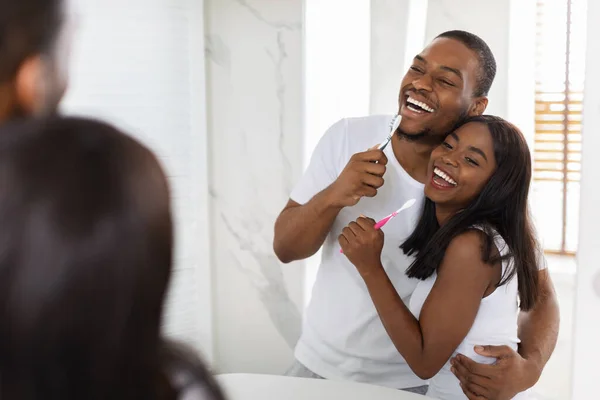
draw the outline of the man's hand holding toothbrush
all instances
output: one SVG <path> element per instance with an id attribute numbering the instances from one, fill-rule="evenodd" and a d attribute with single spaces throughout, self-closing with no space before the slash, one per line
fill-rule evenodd
<path id="1" fill-rule="evenodd" d="M 335 219 L 342 209 L 357 204 L 362 197 L 373 197 L 377 194 L 377 190 L 384 184 L 383 176 L 386 170 L 387 158 L 378 145 L 366 151 L 357 153 L 352 156 L 345 167 L 330 184 L 304 204 L 300 204 L 290 199 L 277 220 L 275 226 L 274 250 L 280 260 L 285 263 L 310 257 L 320 248 L 328 234 Z M 332 159 L 324 158 L 322 162 L 332 163 Z"/>
<path id="2" fill-rule="evenodd" d="M 329 193 L 332 204 L 341 208 L 355 205 L 363 197 L 373 197 L 377 194 L 377 190 L 384 184 L 383 176 L 386 170 L 387 158 L 383 151 L 373 148 L 363 152 L 354 154 L 337 179 L 326 189 Z"/>

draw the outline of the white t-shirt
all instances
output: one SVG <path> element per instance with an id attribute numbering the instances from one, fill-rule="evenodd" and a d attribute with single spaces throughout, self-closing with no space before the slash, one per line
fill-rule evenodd
<path id="1" fill-rule="evenodd" d="M 385 242 L 382 254 L 382 262 L 386 272 L 401 298 L 407 305 L 418 281 L 405 276 L 405 271 L 413 259 L 405 256 L 399 247 L 416 227 L 424 199 L 424 185 L 414 180 L 400 165 L 393 153 L 392 146 L 388 145 L 385 150 L 388 162 L 384 177 L 385 183 L 374 198 L 362 198 L 355 206 L 344 208 L 337 217 L 323 245 L 321 261 L 309 306 L 306 312 L 302 335 L 294 352 L 297 360 L 315 373 L 329 379 L 360 381 L 395 388 L 408 388 L 427 384 L 415 375 L 395 347 L 384 328 L 364 283 L 356 269 L 340 251 L 337 239 L 342 230 L 348 223 L 357 219 L 361 214 L 379 220 L 401 207 L 411 197 L 417 200 L 416 204 L 404 211 L 382 228 L 385 234 Z M 315 149 L 308 169 L 290 196 L 297 203 L 304 204 L 334 181 L 342 171 L 353 154 L 366 150 L 383 141 L 389 135 L 389 126 L 392 116 L 371 116 L 341 120 L 333 125 L 324 135 Z"/>
<path id="2" fill-rule="evenodd" d="M 478 355 L 474 350 L 475 345 L 505 345 L 517 351 L 519 342 L 517 324 L 519 311 L 518 298 L 518 281 L 516 274 L 510 281 L 498 288 L 492 293 L 481 300 L 480 306 L 472 327 L 452 355 L 460 353 L 479 363 L 490 364 L 494 363 L 497 359 Z M 429 382 L 429 388 L 427 394 L 431 398 L 447 400 L 462 400 L 467 398 L 460 387 L 459 381 L 451 371 L 451 363 L 447 362 L 438 373 Z M 421 310 L 437 279 L 437 272 L 427 279 L 418 283 L 410 301 L 409 308 L 415 317 L 419 318 Z M 496 233 L 494 241 L 499 253 L 504 256 L 508 253 L 508 248 L 502 237 Z M 523 392 L 512 398 L 522 400 L 528 399 L 528 392 Z M 509 266 L 509 260 L 502 263 L 502 273 L 504 274 Z"/>

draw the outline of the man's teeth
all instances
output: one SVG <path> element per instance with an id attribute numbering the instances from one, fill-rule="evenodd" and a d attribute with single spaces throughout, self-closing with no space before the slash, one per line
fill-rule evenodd
<path id="1" fill-rule="evenodd" d="M 434 111 L 434 109 L 433 109 L 424 103 L 416 100 L 409 96 L 407 100 L 407 103 L 415 105 L 426 111 L 430 113 Z M 416 110 L 412 107 L 410 108 L 416 111 L 420 111 L 421 110 Z"/>
<path id="2" fill-rule="evenodd" d="M 441 178 L 445 181 L 455 186 L 457 185 L 456 181 L 455 181 L 449 176 L 441 170 L 440 169 L 436 167 L 435 169 L 434 167 L 434 172 L 437 176 Z"/>

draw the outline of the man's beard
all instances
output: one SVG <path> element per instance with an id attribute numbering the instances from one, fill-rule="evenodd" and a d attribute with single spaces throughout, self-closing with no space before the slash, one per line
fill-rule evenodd
<path id="1" fill-rule="evenodd" d="M 430 128 L 426 128 L 421 131 L 417 133 L 408 133 L 404 131 L 399 127 L 396 131 L 396 135 L 401 139 L 411 142 L 423 142 L 440 141 L 444 138 L 449 134 L 454 131 L 467 119 L 468 115 L 468 109 L 463 109 L 455 121 L 451 124 L 451 128 L 444 132 L 435 132 Z"/>
<path id="2" fill-rule="evenodd" d="M 420 132 L 414 134 L 410 134 L 403 131 L 399 127 L 396 131 L 396 135 L 401 139 L 411 142 L 418 142 L 423 141 L 426 137 L 430 137 L 431 131 L 432 130 L 428 128 Z"/>

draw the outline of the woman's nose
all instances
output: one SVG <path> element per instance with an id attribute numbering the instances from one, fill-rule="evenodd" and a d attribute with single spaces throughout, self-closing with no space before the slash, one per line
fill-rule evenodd
<path id="1" fill-rule="evenodd" d="M 458 164 L 454 157 L 444 156 L 442 159 L 442 160 L 445 164 L 453 167 L 457 167 L 458 165 Z"/>

